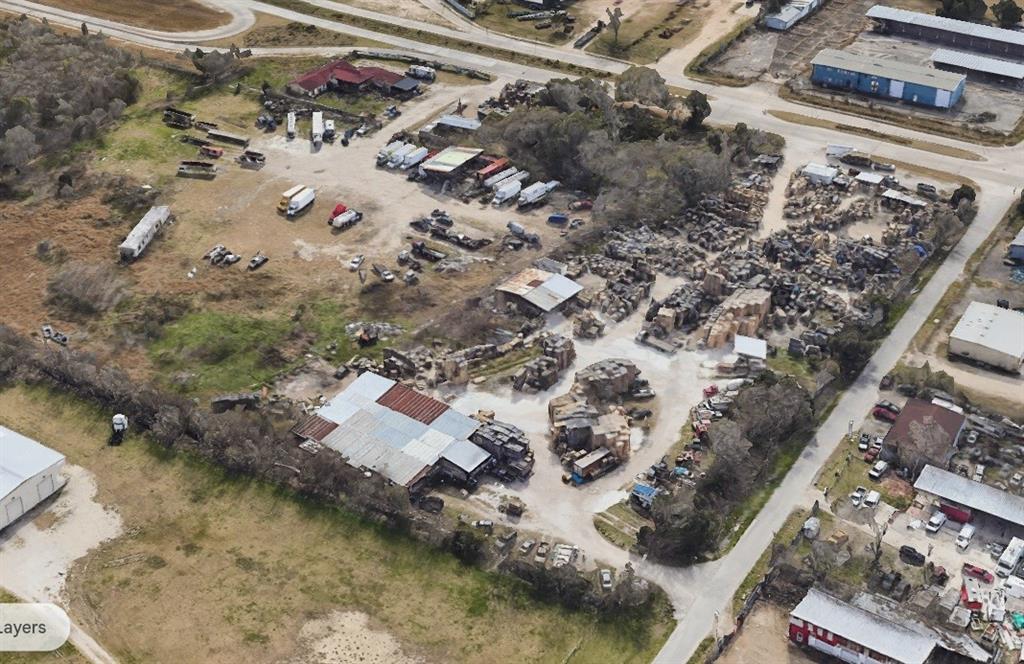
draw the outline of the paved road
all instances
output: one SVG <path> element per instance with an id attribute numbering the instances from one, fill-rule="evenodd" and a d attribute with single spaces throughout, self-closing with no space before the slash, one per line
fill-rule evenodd
<path id="1" fill-rule="evenodd" d="M 843 436 L 849 420 L 862 418 L 874 402 L 878 380 L 893 366 L 946 289 L 962 271 L 967 259 L 996 225 L 1022 183 L 1018 164 L 1024 163 L 1024 147 L 992 148 L 886 125 L 886 131 L 903 139 L 923 140 L 974 152 L 982 161 L 940 156 L 935 153 L 881 140 L 870 140 L 836 130 L 792 124 L 765 113 L 766 109 L 787 111 L 878 131 L 878 122 L 832 111 L 809 108 L 778 99 L 775 85 L 759 84 L 740 89 L 710 86 L 687 78 L 675 66 L 661 66 L 661 73 L 670 85 L 706 91 L 712 97 L 713 121 L 724 124 L 740 122 L 786 136 L 786 158 L 795 165 L 821 156 L 824 145 L 831 142 L 851 144 L 867 152 L 910 163 L 925 165 L 974 180 L 984 189 L 978 217 L 849 390 L 733 550 L 721 560 L 684 569 L 675 569 L 637 561 L 640 572 L 663 586 L 673 600 L 680 623 L 655 661 L 661 664 L 682 664 L 711 630 L 716 612 L 724 614 L 733 594 L 793 508 L 801 503 L 806 489 Z M 163 33 L 99 20 L 21 0 L 0 0 L 0 8 L 75 27 L 83 20 L 115 38 L 153 48 L 175 51 L 205 40 L 224 38 L 243 30 L 245 11 L 259 11 L 342 33 L 379 41 L 401 50 L 484 70 L 501 77 L 543 80 L 562 74 L 422 43 L 306 15 L 251 0 L 206 0 L 233 13 L 232 32 L 225 27 L 192 33 Z M 329 0 L 313 0 L 320 6 L 438 35 L 525 52 L 614 73 L 620 73 L 627 65 L 615 60 L 470 29 L 449 28 L 349 7 Z M 348 50 L 322 47 L 254 49 L 256 55 L 335 55 Z"/>

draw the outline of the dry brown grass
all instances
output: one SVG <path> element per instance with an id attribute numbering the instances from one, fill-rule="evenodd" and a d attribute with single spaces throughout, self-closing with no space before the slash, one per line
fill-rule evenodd
<path id="1" fill-rule="evenodd" d="M 188 31 L 212 28 L 226 24 L 229 20 L 229 15 L 192 0 L 41 0 L 42 4 L 145 28 L 170 31 Z"/>

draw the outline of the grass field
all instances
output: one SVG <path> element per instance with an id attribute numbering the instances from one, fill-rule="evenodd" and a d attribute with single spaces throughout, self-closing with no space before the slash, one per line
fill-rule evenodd
<path id="1" fill-rule="evenodd" d="M 215 10 L 206 4 L 190 0 L 40 0 L 46 5 L 141 27 L 169 31 L 188 31 L 205 29 L 227 24 L 230 19 L 229 14 Z"/>
<path id="2" fill-rule="evenodd" d="M 401 536 L 368 524 L 342 511 L 304 502 L 255 480 L 228 477 L 217 469 L 182 455 L 172 455 L 135 436 L 118 448 L 105 447 L 108 415 L 69 397 L 38 388 L 18 387 L 0 392 L 0 421 L 56 448 L 97 477 L 97 500 L 120 512 L 127 534 L 98 548 L 75 564 L 67 581 L 72 611 L 85 630 L 123 662 L 272 662 L 292 657 L 301 651 L 296 635 L 305 622 L 337 609 L 369 613 L 374 629 L 384 629 L 401 641 L 405 652 L 439 662 L 518 661 L 522 662 L 643 663 L 653 658 L 674 624 L 664 611 L 647 623 L 604 624 L 586 613 L 573 613 L 533 600 L 520 583 L 459 564 L 454 558 Z"/>
<path id="3" fill-rule="evenodd" d="M 627 16 L 622 22 L 617 43 L 612 30 L 607 29 L 585 49 L 591 53 L 619 58 L 638 64 L 649 64 L 657 61 L 671 50 L 679 47 L 689 41 L 701 31 L 702 23 L 699 12 L 691 7 L 680 7 L 667 3 L 652 3 L 651 7 L 645 7 Z M 674 31 L 667 39 L 658 35 L 665 29 Z"/>

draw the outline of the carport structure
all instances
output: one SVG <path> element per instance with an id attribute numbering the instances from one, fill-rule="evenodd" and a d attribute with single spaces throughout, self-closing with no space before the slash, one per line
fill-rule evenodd
<path id="1" fill-rule="evenodd" d="M 937 504 L 940 510 L 952 520 L 962 523 L 973 521 L 979 514 L 991 517 L 1001 525 L 1017 531 L 1024 530 L 1024 498 L 1006 492 L 989 485 L 974 481 L 960 475 L 929 465 L 924 467 L 914 486 L 922 502 Z"/>

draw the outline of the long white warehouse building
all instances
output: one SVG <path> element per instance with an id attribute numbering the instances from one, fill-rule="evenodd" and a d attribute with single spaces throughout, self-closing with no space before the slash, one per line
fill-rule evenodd
<path id="1" fill-rule="evenodd" d="M 65 480 L 59 473 L 66 459 L 63 455 L 10 429 L 0 426 L 0 529 L 5 528 L 27 512 L 63 487 Z"/>
<path id="2" fill-rule="evenodd" d="M 948 351 L 950 355 L 964 358 L 1011 372 L 1020 372 L 1024 359 L 1024 314 L 985 303 L 975 301 L 970 304 L 950 335 Z"/>

